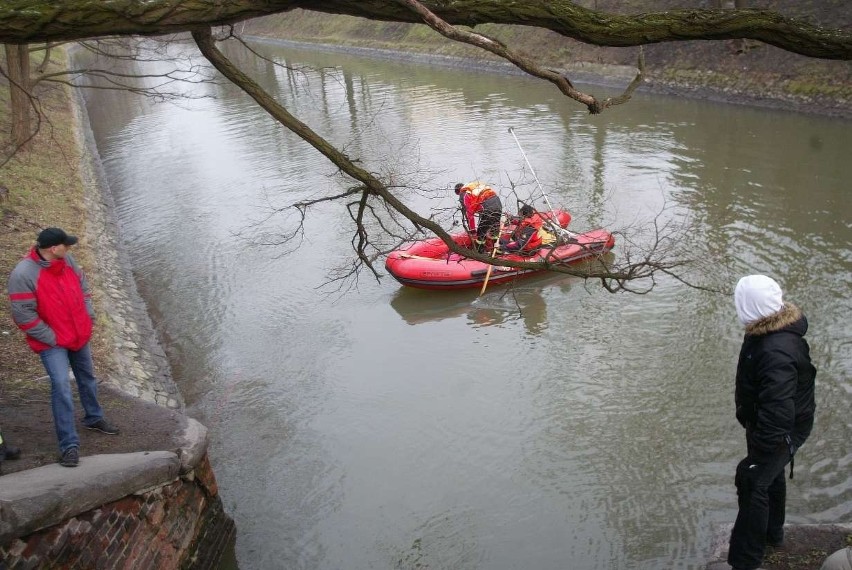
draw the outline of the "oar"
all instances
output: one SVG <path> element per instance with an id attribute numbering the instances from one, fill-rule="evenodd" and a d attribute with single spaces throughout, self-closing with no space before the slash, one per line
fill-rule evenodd
<path id="1" fill-rule="evenodd" d="M 501 218 L 497 236 L 495 239 L 493 248 L 490 256 L 493 258 L 495 255 L 500 242 L 500 238 L 502 234 L 504 226 L 504 215 L 505 214 L 501 213 Z M 480 296 L 484 295 L 491 274 L 493 270 L 493 264 L 489 264 L 484 281 L 482 288 L 480 292 Z"/>

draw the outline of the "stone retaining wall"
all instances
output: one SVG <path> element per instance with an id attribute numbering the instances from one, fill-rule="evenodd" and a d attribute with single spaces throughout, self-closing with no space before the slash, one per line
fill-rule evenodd
<path id="1" fill-rule="evenodd" d="M 124 569 L 179 568 L 217 568 L 225 550 L 234 543 L 235 529 L 233 521 L 224 513 L 213 473 L 205 455 L 194 469 L 175 478 L 167 469 L 168 479 L 165 483 L 144 489 L 77 514 L 0 546 L 0 568 L 12 570 L 47 567 L 70 568 L 120 568 Z M 155 452 L 150 460 L 159 470 L 163 464 L 169 465 L 168 452 Z M 104 468 L 113 456 L 94 456 L 102 459 L 97 467 Z M 42 472 L 35 478 L 45 482 L 50 481 L 51 475 Z M 61 467 L 51 466 L 37 469 L 55 469 L 59 477 L 65 477 Z M 140 457 L 127 458 L 134 469 Z M 25 505 L 15 505 L 13 499 L 11 510 L 24 509 Z M 12 488 L 27 482 L 12 480 Z M 29 478 L 26 472 L 20 472 L 20 479 Z M 179 462 L 172 460 L 171 467 L 177 467 Z M 128 468 L 128 463 L 122 463 L 122 469 Z"/>

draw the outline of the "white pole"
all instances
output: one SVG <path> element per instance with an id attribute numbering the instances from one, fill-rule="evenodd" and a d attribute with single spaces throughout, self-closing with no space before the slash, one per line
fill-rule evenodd
<path id="1" fill-rule="evenodd" d="M 552 216 L 554 224 L 556 224 L 557 229 L 563 231 L 568 232 L 569 237 L 575 233 L 559 225 L 559 221 L 556 217 L 556 212 L 550 204 L 550 200 L 547 199 L 547 194 L 539 181 L 527 156 L 517 136 L 516 137 L 514 127 L 509 127 L 509 132 L 512 133 L 512 138 L 514 138 L 519 150 L 531 172 L 540 191 L 542 196 L 544 196 L 544 202 L 550 210 L 550 215 Z"/>
<path id="2" fill-rule="evenodd" d="M 553 222 L 555 223 L 558 228 L 562 229 L 558 221 L 555 211 L 551 205 L 547 196 L 543 188 L 536 175 L 534 170 L 525 153 L 516 135 L 515 135 L 513 127 L 509 127 L 508 130 L 512 135 L 519 149 L 537 184 L 551 213 Z"/>

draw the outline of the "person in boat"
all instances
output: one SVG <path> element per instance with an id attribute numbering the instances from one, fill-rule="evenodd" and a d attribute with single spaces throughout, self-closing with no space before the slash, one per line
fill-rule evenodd
<path id="1" fill-rule="evenodd" d="M 480 252 L 484 250 L 486 238 L 490 237 L 494 239 L 499 230 L 502 213 L 502 204 L 498 195 L 491 187 L 480 182 L 475 181 L 466 184 L 458 183 L 455 187 L 455 192 L 459 197 L 460 205 L 467 224 L 468 231 L 473 235 L 475 248 Z M 476 214 L 478 214 L 478 225 L 476 219 Z"/>
<path id="2" fill-rule="evenodd" d="M 544 220 L 531 205 L 524 204 L 519 211 L 520 218 L 516 221 L 516 226 L 509 239 L 504 238 L 500 240 L 501 250 L 505 252 L 516 252 L 532 254 L 541 248 L 555 243 L 556 239 L 544 226 Z"/>

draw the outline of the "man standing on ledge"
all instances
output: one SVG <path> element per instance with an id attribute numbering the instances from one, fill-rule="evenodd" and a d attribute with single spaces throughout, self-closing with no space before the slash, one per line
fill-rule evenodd
<path id="1" fill-rule="evenodd" d="M 731 535 L 728 562 L 736 570 L 755 570 L 762 564 L 766 545 L 779 546 L 783 543 L 784 533 L 786 486 L 784 469 L 787 463 L 791 463 L 790 478 L 793 478 L 794 454 L 810 434 L 814 422 L 815 404 L 814 394 L 816 369 L 811 363 L 808 344 L 804 337 L 808 328 L 807 320 L 796 305 L 783 302 L 781 287 L 772 279 L 763 275 L 752 275 L 741 278 L 735 289 L 735 304 L 739 319 L 746 329 L 738 361 L 735 392 L 736 418 L 746 430 L 747 456 L 738 464 L 735 478 L 739 510 Z"/>
<path id="2" fill-rule="evenodd" d="M 51 404 L 60 453 L 60 465 L 73 468 L 79 461 L 79 437 L 75 428 L 74 413 L 69 374 L 69 365 L 74 374 L 84 412 L 83 425 L 87 428 L 109 434 L 118 434 L 119 430 L 106 421 L 97 398 L 97 386 L 89 343 L 92 331 L 94 312 L 87 280 L 69 252 L 70 247 L 77 243 L 77 238 L 58 228 L 46 228 L 39 234 L 35 245 L 13 270 L 9 278 L 8 291 L 12 307 L 12 316 L 17 326 L 25 332 L 28 344 L 39 355 L 51 381 Z"/>

